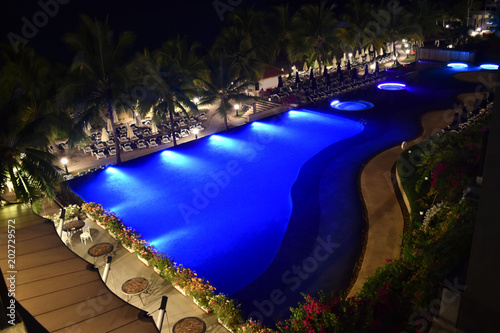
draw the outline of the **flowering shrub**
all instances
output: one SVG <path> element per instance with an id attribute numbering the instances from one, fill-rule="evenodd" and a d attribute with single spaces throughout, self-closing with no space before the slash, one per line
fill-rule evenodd
<path id="1" fill-rule="evenodd" d="M 74 218 L 79 216 L 80 211 L 80 207 L 78 205 L 74 204 L 73 205 L 69 205 L 63 208 L 66 210 L 65 219 L 66 220 L 70 220 Z"/>
<path id="2" fill-rule="evenodd" d="M 65 211 L 65 216 L 64 220 L 66 221 L 74 219 L 74 218 L 79 216 L 80 211 L 80 207 L 78 205 L 74 204 L 73 205 L 69 205 L 64 207 Z M 53 215 L 49 216 L 45 216 L 45 218 L 52 220 L 56 225 L 58 225 L 60 221 L 60 217 L 62 212 L 61 208 L 58 213 L 56 213 Z"/>
<path id="3" fill-rule="evenodd" d="M 84 202 L 81 207 L 81 211 L 84 213 L 88 214 L 95 220 L 99 220 L 99 219 L 103 214 L 105 210 L 104 209 L 100 204 L 95 203 L 91 202 L 92 203 L 86 203 Z"/>
<path id="4" fill-rule="evenodd" d="M 234 299 L 230 299 L 227 295 L 223 294 L 217 294 L 212 297 L 209 305 L 217 316 L 224 324 L 230 328 L 235 328 L 239 325 L 243 323 L 240 306 Z"/>

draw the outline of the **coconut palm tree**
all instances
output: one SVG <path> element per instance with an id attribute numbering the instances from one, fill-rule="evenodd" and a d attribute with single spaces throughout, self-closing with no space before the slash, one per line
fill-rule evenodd
<path id="1" fill-rule="evenodd" d="M 134 82 L 140 86 L 141 82 L 147 81 L 146 89 L 138 105 L 138 111 L 142 116 L 152 111 L 152 121 L 159 126 L 170 121 L 171 125 L 171 135 L 173 140 L 174 146 L 177 145 L 174 126 L 174 113 L 176 109 L 186 113 L 190 110 L 197 111 L 197 106 L 191 101 L 190 97 L 195 95 L 195 86 L 193 78 L 188 74 L 191 72 L 201 75 L 196 79 L 201 83 L 203 79 L 208 77 L 206 67 L 200 63 L 193 53 L 193 47 L 188 53 L 185 44 L 185 40 L 178 39 L 164 43 L 161 49 L 155 51 L 151 55 L 146 49 L 143 54 L 139 54 L 130 65 L 130 72 Z M 191 56 L 191 60 L 185 58 Z M 182 67 L 181 63 L 186 66 Z"/>
<path id="2" fill-rule="evenodd" d="M 205 63 L 200 55 L 201 49 L 201 44 L 198 42 L 194 42 L 190 45 L 188 45 L 186 37 L 177 36 L 175 39 L 169 40 L 162 44 L 161 48 L 154 52 L 154 57 L 157 64 L 168 64 L 174 61 L 178 63 L 178 69 L 183 72 L 191 78 L 192 78 L 194 84 L 199 83 L 198 79 L 204 80 L 208 79 L 208 72 Z"/>
<path id="3" fill-rule="evenodd" d="M 252 83 L 242 78 L 237 76 L 238 71 L 235 67 L 230 57 L 222 52 L 209 54 L 206 60 L 207 66 L 210 71 L 210 81 L 204 81 L 204 92 L 200 101 L 200 105 L 218 104 L 216 111 L 219 116 L 224 120 L 226 129 L 229 129 L 227 120 L 234 107 L 234 103 L 241 103 L 256 98 L 245 95 L 245 91 Z"/>
<path id="4" fill-rule="evenodd" d="M 33 50 L 25 46 L 16 54 L 12 52 L 4 52 L 2 56 L 5 65 L 0 72 L 0 119 L 2 119 L 0 126 L 0 194 L 4 194 L 7 187 L 12 188 L 18 201 L 29 203 L 35 202 L 45 195 L 51 197 L 55 192 L 55 186 L 61 179 L 59 169 L 53 163 L 56 157 L 47 151 L 51 135 L 56 127 L 64 124 L 64 117 L 58 114 L 51 99 L 54 93 L 53 83 L 55 79 L 54 72 L 47 61 L 35 55 Z"/>
<path id="5" fill-rule="evenodd" d="M 231 67 L 235 71 L 234 75 L 244 80 L 251 82 L 257 82 L 261 77 L 264 71 L 264 62 L 258 57 L 256 45 L 244 30 L 234 26 L 230 26 L 222 30 L 215 42 L 213 48 L 212 53 L 220 53 L 224 52 L 231 63 Z"/>
<path id="6" fill-rule="evenodd" d="M 90 124 L 104 124 L 107 118 L 110 119 L 115 140 L 116 154 L 116 164 L 121 163 L 119 144 L 116 133 L 116 126 L 113 115 L 122 109 L 131 110 L 135 100 L 130 92 L 130 79 L 125 60 L 125 50 L 133 43 L 134 35 L 130 32 L 121 33 L 115 41 L 113 32 L 109 29 L 107 22 L 92 21 L 88 16 L 81 16 L 81 25 L 78 33 L 69 33 L 64 36 L 65 42 L 77 52 L 70 69 L 69 81 L 60 89 L 57 97 L 59 105 L 72 113 L 73 119 L 73 129 L 68 141 L 71 148 L 81 139 L 85 128 Z"/>
<path id="7" fill-rule="evenodd" d="M 288 69 L 290 69 L 291 60 L 288 53 L 290 42 L 291 28 L 292 30 L 291 16 L 289 6 L 288 4 L 281 4 L 281 5 L 274 7 L 269 17 L 271 34 L 274 41 L 273 55 L 273 59 L 272 64 L 279 57 L 287 59 L 288 64 Z"/>
<path id="8" fill-rule="evenodd" d="M 370 2 L 361 0 L 350 0 L 345 6 L 345 12 L 349 14 L 342 15 L 342 22 L 337 29 L 337 33 L 342 45 L 345 45 L 343 52 L 350 51 L 364 46 L 364 38 L 371 35 L 374 29 L 373 25 L 378 25 L 378 23 L 370 13 L 373 5 Z"/>
<path id="9" fill-rule="evenodd" d="M 388 36 L 390 42 L 393 44 L 394 56 L 397 56 L 396 46 L 395 45 L 397 41 L 401 39 L 418 40 L 423 40 L 422 29 L 416 21 L 416 17 L 410 12 L 405 9 L 399 8 L 401 9 L 393 10 L 379 9 L 379 16 L 388 18 L 388 21 L 379 25 L 382 29 L 380 33 Z"/>
<path id="10" fill-rule="evenodd" d="M 338 41 L 336 35 L 336 29 L 335 25 L 337 21 L 333 13 L 323 1 L 320 5 L 307 4 L 302 6 L 294 15 L 292 19 L 292 26 L 291 39 L 289 51 L 291 59 L 294 61 L 302 60 L 305 54 L 309 54 L 316 53 L 319 66 L 322 67 L 323 59 L 328 59 L 328 54 L 335 49 L 334 47 Z"/>

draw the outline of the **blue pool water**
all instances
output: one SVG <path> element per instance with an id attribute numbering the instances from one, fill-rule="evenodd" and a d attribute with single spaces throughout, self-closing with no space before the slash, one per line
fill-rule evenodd
<path id="1" fill-rule="evenodd" d="M 362 100 L 374 104 L 372 108 L 351 112 L 332 108 L 330 101 L 308 107 L 309 111 L 291 111 L 280 116 L 241 127 L 172 149 L 123 164 L 119 167 L 75 179 L 69 186 L 88 201 L 96 201 L 115 211 L 149 240 L 180 263 L 193 268 L 207 278 L 222 292 L 230 294 L 241 303 L 245 315 L 271 325 L 290 316 L 289 309 L 303 299 L 300 293 L 315 294 L 322 290 L 330 294 L 347 289 L 361 251 L 363 235 L 366 228 L 358 185 L 360 170 L 371 157 L 385 149 L 396 146 L 420 134 L 420 117 L 427 111 L 450 109 L 443 117 L 451 123 L 458 93 L 482 90 L 477 84 L 455 80 L 453 74 L 464 71 L 481 71 L 479 66 L 457 70 L 444 64 L 421 61 L 414 65 L 386 71 L 389 80 L 406 84 L 405 90 L 394 91 L 380 90 L 374 84 L 341 96 L 342 101 Z"/>
<path id="2" fill-rule="evenodd" d="M 272 260 L 280 244 L 288 224 L 292 208 L 290 191 L 303 164 L 326 147 L 360 133 L 364 128 L 359 122 L 315 111 L 300 110 L 287 112 L 269 119 L 252 123 L 225 133 L 212 135 L 197 141 L 151 155 L 72 181 L 70 187 L 86 201 L 98 202 L 121 217 L 126 225 L 135 228 L 160 251 L 169 254 L 176 262 L 193 269 L 212 283 L 221 292 L 232 294 L 251 282 L 265 270 Z"/>

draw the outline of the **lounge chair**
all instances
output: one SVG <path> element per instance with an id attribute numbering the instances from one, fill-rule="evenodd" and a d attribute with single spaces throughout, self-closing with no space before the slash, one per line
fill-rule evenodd
<path id="1" fill-rule="evenodd" d="M 138 140 L 136 144 L 139 149 L 144 148 L 146 148 L 147 147 L 144 141 L 145 140 Z"/>
<path id="2" fill-rule="evenodd" d="M 200 113 L 198 118 L 201 120 L 207 120 L 207 118 L 205 114 L 206 113 Z"/>
<path id="3" fill-rule="evenodd" d="M 190 134 L 189 130 L 185 129 L 182 129 L 180 132 L 180 136 L 183 137 L 188 137 Z"/>
<path id="4" fill-rule="evenodd" d="M 97 151 L 96 155 L 97 159 L 106 158 L 106 155 L 104 154 L 104 150 L 101 150 Z"/>
<path id="5" fill-rule="evenodd" d="M 130 144 L 131 143 L 126 143 L 122 145 L 122 149 L 126 152 L 133 151 L 133 149 Z"/>
<path id="6" fill-rule="evenodd" d="M 108 150 L 109 155 L 111 156 L 115 156 L 116 154 L 116 148 L 114 147 L 110 147 Z"/>
<path id="7" fill-rule="evenodd" d="M 85 154 L 92 152 L 92 150 L 90 146 L 87 146 L 83 148 L 84 153 L 87 153 Z"/>
<path id="8" fill-rule="evenodd" d="M 69 180 L 74 178 L 72 174 L 66 174 L 68 175 L 63 175 L 63 179 L 65 180 Z"/>
<path id="9" fill-rule="evenodd" d="M 156 141 L 157 140 L 153 138 L 148 141 L 147 142 L 147 143 L 149 147 L 150 148 L 159 146 L 158 145 Z"/>
<path id="10" fill-rule="evenodd" d="M 172 142 L 171 141 L 170 137 L 167 135 L 163 135 L 161 139 L 161 142 L 165 144 L 168 143 Z"/>
<path id="11" fill-rule="evenodd" d="M 143 130 L 142 136 L 144 137 L 148 137 L 152 135 L 151 131 L 148 129 L 144 129 L 146 130 Z"/>

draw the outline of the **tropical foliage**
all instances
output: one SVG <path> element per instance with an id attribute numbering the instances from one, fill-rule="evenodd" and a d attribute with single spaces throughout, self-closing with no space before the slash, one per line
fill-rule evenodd
<path id="1" fill-rule="evenodd" d="M 54 164 L 55 156 L 46 150 L 55 132 L 64 129 L 65 119 L 54 106 L 53 100 L 55 76 L 54 71 L 46 60 L 35 55 L 34 50 L 23 46 L 17 54 L 7 47 L 2 53 L 3 66 L 0 70 L 0 116 L 2 120 L 0 126 L 0 195 L 3 195 L 8 187 L 12 189 L 18 201 L 29 203 L 36 201 L 45 195 L 53 196 L 55 192 L 55 186 L 61 179 L 58 168 Z"/>
<path id="2" fill-rule="evenodd" d="M 73 60 L 66 83 L 60 90 L 57 97 L 59 106 L 72 114 L 73 120 L 73 127 L 68 140 L 70 148 L 86 138 L 85 129 L 94 124 L 101 124 L 100 128 L 109 120 L 112 126 L 112 133 L 116 139 L 116 127 L 114 114 L 124 110 L 132 110 L 134 103 L 129 92 L 131 86 L 130 75 L 126 67 L 125 52 L 134 40 L 134 35 L 130 32 L 124 32 L 115 40 L 107 22 L 94 21 L 86 16 L 81 16 L 82 23 L 78 32 L 65 35 L 65 42 L 77 52 Z M 119 141 L 115 139 L 116 157 L 116 163 L 121 163 Z"/>

